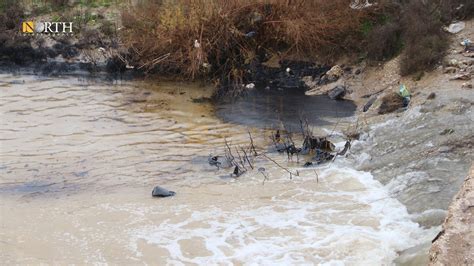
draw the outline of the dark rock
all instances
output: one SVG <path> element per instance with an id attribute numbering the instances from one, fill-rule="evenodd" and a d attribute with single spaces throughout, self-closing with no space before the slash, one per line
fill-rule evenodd
<path id="1" fill-rule="evenodd" d="M 324 137 L 322 137 L 306 136 L 304 140 L 301 151 L 301 154 L 309 154 L 310 152 L 319 151 L 331 152 L 335 150 L 335 145 Z"/>
<path id="2" fill-rule="evenodd" d="M 50 58 L 54 58 L 58 56 L 58 55 L 57 51 L 51 48 L 47 47 L 48 48 L 44 48 L 44 51 L 47 57 Z"/>
<path id="3" fill-rule="evenodd" d="M 351 143 L 349 140 L 347 141 L 346 142 L 343 150 L 337 153 L 337 156 L 344 156 L 351 147 Z"/>
<path id="4" fill-rule="evenodd" d="M 292 90 L 297 89 L 307 90 L 308 88 L 302 79 L 305 76 L 317 77 L 319 79 L 329 68 L 325 66 L 318 65 L 313 63 L 299 61 L 281 60 L 279 68 L 268 67 L 257 62 L 250 66 L 250 75 L 247 79 L 253 82 L 257 88 L 263 88 L 267 87 L 274 88 L 279 88 Z"/>
<path id="5" fill-rule="evenodd" d="M 410 97 L 403 97 L 402 102 L 402 106 L 404 107 L 408 107 L 408 106 L 410 102 Z"/>
<path id="6" fill-rule="evenodd" d="M 377 96 L 370 98 L 366 104 L 365 104 L 363 108 L 363 112 L 367 112 L 373 104 L 377 98 Z"/>
<path id="7" fill-rule="evenodd" d="M 343 98 L 345 96 L 346 92 L 346 88 L 344 86 L 340 85 L 337 86 L 328 92 L 328 96 L 332 99 L 335 100 L 339 100 Z"/>
<path id="8" fill-rule="evenodd" d="M 126 64 L 117 56 L 113 56 L 107 60 L 106 66 L 106 70 L 110 73 L 115 73 L 124 72 L 126 69 Z"/>
<path id="9" fill-rule="evenodd" d="M 54 49 L 57 51 L 59 52 L 57 53 L 61 53 L 61 51 L 65 49 L 66 45 L 64 43 L 58 42 L 56 43 L 51 47 Z"/>
<path id="10" fill-rule="evenodd" d="M 283 153 L 281 152 L 286 152 L 287 154 L 292 155 L 300 153 L 303 150 L 300 148 L 298 148 L 293 144 L 289 145 L 284 145 L 284 147 L 277 150 L 278 152 Z"/>
<path id="11" fill-rule="evenodd" d="M 437 95 L 433 92 L 429 94 L 427 98 L 428 99 L 430 100 L 435 98 L 436 96 Z"/>
<path id="12" fill-rule="evenodd" d="M 352 132 L 344 134 L 346 135 L 348 139 L 353 140 L 359 140 L 360 138 L 361 133 L 359 132 Z"/>
<path id="13" fill-rule="evenodd" d="M 60 62 L 50 61 L 44 63 L 39 67 L 40 69 L 40 73 L 43 75 L 55 76 L 61 74 L 74 72 L 78 68 L 74 65 L 63 62 Z"/>
<path id="14" fill-rule="evenodd" d="M 20 42 L 16 43 L 12 40 L 10 41 L 6 41 L 2 44 L 0 39 L 0 61 L 12 62 L 18 65 L 25 65 L 29 64 L 33 62 L 37 62 L 46 59 L 46 53 L 40 49 L 36 49 L 32 48 L 28 42 Z"/>
<path id="15" fill-rule="evenodd" d="M 240 176 L 241 174 L 240 168 L 237 166 L 235 166 L 233 173 L 236 177 Z"/>
<path id="16" fill-rule="evenodd" d="M 67 46 L 62 50 L 61 55 L 66 59 L 70 59 L 79 55 L 79 53 L 78 49 L 73 46 Z"/>
<path id="17" fill-rule="evenodd" d="M 232 164 L 228 159 L 226 156 L 215 156 L 211 155 L 208 157 L 208 161 L 209 165 L 217 167 L 218 169 L 221 168 L 228 168 L 232 166 Z"/>
<path id="18" fill-rule="evenodd" d="M 334 157 L 334 155 L 326 151 L 318 150 L 316 150 L 316 153 L 313 159 L 317 164 L 320 164 L 331 161 Z"/>
<path id="19" fill-rule="evenodd" d="M 361 72 L 360 68 L 359 70 L 358 68 L 355 72 L 356 75 L 359 75 Z"/>
<path id="20" fill-rule="evenodd" d="M 157 186 L 153 189 L 152 194 L 152 196 L 155 197 L 167 197 L 174 196 L 176 193 L 174 191 L 170 191 L 161 187 Z"/>
<path id="21" fill-rule="evenodd" d="M 51 54 L 55 53 L 56 55 L 60 54 L 64 57 L 62 58 L 69 59 L 75 57 L 79 55 L 79 50 L 73 45 L 69 44 L 66 42 L 57 42 L 52 46 L 53 50 L 52 48 L 53 51 L 49 51 L 50 55 Z"/>

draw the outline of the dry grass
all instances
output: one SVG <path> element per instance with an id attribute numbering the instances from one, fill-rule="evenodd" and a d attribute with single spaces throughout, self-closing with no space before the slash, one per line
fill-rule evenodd
<path id="1" fill-rule="evenodd" d="M 383 20 L 376 22 L 373 28 L 368 34 L 366 50 L 369 59 L 381 61 L 386 60 L 402 52 L 400 67 L 402 75 L 408 75 L 425 71 L 429 71 L 441 61 L 448 46 L 448 35 L 442 31 L 443 24 L 448 24 L 457 19 L 463 19 L 473 15 L 474 2 L 471 0 L 435 0 L 431 1 L 415 0 L 410 0 L 398 5 L 393 1 L 391 3 L 385 0 L 381 12 Z"/>
<path id="2" fill-rule="evenodd" d="M 390 22 L 385 24 L 376 26 L 368 35 L 367 42 L 367 46 L 368 58 L 373 60 L 377 60 L 381 61 L 389 59 L 399 53 L 402 48 L 402 41 L 401 37 L 402 29 L 398 22 Z"/>
<path id="3" fill-rule="evenodd" d="M 408 75 L 420 71 L 429 70 L 441 61 L 448 46 L 448 41 L 447 34 L 442 31 L 442 23 L 439 17 L 435 15 L 440 7 L 432 2 L 426 4 L 420 0 L 413 0 L 405 6 L 402 15 L 402 23 L 404 30 L 404 34 L 405 48 L 402 57 L 400 69 L 402 75 Z"/>
<path id="4" fill-rule="evenodd" d="M 401 96 L 396 93 L 389 93 L 382 98 L 382 102 L 378 110 L 379 115 L 380 114 L 384 114 L 393 112 L 397 110 L 403 106 L 403 100 Z"/>
<path id="5" fill-rule="evenodd" d="M 165 1 L 147 1 L 143 4 L 123 12 L 122 20 L 124 27 L 121 38 L 131 54 L 132 64 L 145 71 L 158 73 L 183 75 L 189 79 L 208 77 L 216 77 L 222 81 L 240 81 L 245 75 L 244 66 L 256 61 L 263 61 L 275 54 L 312 59 L 324 57 L 328 58 L 359 49 L 362 34 L 360 34 L 361 24 L 369 15 L 366 10 L 354 10 L 350 8 L 348 0 L 316 0 L 312 1 L 296 0 L 181 0 Z M 253 31 L 255 36 L 249 37 Z"/>

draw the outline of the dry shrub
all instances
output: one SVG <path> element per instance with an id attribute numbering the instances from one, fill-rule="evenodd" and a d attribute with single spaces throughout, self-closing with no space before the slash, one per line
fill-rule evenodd
<path id="1" fill-rule="evenodd" d="M 320 0 L 310 1 L 298 0 L 294 1 L 284 0 L 180 0 L 166 1 L 148 1 L 123 12 L 122 19 L 124 27 L 121 38 L 131 54 L 132 64 L 145 71 L 172 74 L 179 74 L 191 79 L 199 77 L 217 77 L 222 81 L 240 81 L 245 75 L 243 66 L 267 59 L 271 55 L 277 53 L 308 58 L 323 56 L 329 57 L 359 49 L 361 39 L 360 28 L 361 23 L 368 15 L 366 10 L 354 10 L 349 7 L 350 0 L 334 0 L 330 1 Z"/>
<path id="2" fill-rule="evenodd" d="M 397 110 L 403 106 L 403 100 L 401 96 L 396 93 L 390 93 L 386 95 L 381 99 L 382 102 L 378 110 L 379 115 L 380 114 L 384 114 L 393 112 Z"/>
<path id="3" fill-rule="evenodd" d="M 47 0 L 47 2 L 49 2 L 54 8 L 58 8 L 63 7 L 67 5 L 68 5 L 69 0 Z"/>
<path id="4" fill-rule="evenodd" d="M 470 0 L 450 0 L 448 1 L 444 0 L 436 0 L 436 16 L 439 17 L 442 22 L 446 23 L 450 23 L 454 20 L 460 20 L 469 19 L 474 17 L 474 1 Z"/>
<path id="5" fill-rule="evenodd" d="M 21 22 L 25 17 L 22 6 L 16 1 L 8 0 L 4 2 L 4 6 L 0 5 L 1 9 L 0 16 L 0 63 L 11 62 L 18 64 L 25 64 L 33 60 L 37 60 L 42 59 L 44 55 L 34 50 L 31 46 L 29 38 L 21 35 L 19 33 Z"/>
<path id="6" fill-rule="evenodd" d="M 21 5 L 16 1 L 10 0 L 6 0 L 5 2 L 0 4 L 0 33 L 10 34 L 14 31 L 19 31 L 20 24 L 24 16 L 23 9 Z"/>
<path id="7" fill-rule="evenodd" d="M 397 54 L 401 50 L 402 46 L 402 42 L 401 35 L 402 29 L 398 22 L 389 22 L 389 23 L 382 25 L 377 26 L 368 34 L 367 43 L 368 58 L 374 60 L 386 60 L 391 58 Z"/>
<path id="8" fill-rule="evenodd" d="M 401 64 L 400 69 L 402 75 L 407 75 L 419 71 L 430 70 L 441 60 L 448 45 L 446 34 L 442 30 L 442 24 L 439 18 L 433 15 L 439 6 L 433 4 L 433 2 L 424 4 L 422 0 L 413 0 L 405 6 L 402 15 L 402 21 L 404 29 L 404 36 L 405 46 L 404 53 L 401 59 Z"/>

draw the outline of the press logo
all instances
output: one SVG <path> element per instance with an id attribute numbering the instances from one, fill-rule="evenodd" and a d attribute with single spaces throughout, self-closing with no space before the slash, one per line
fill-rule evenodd
<path id="1" fill-rule="evenodd" d="M 73 34 L 73 22 L 41 22 L 27 21 L 23 21 L 21 27 L 21 32 L 26 35 L 33 34 L 48 34 L 52 35 L 63 34 Z"/>

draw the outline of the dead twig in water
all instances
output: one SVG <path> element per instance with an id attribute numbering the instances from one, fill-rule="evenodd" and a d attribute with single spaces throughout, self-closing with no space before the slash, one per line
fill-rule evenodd
<path id="1" fill-rule="evenodd" d="M 231 165 L 234 165 L 235 163 L 235 158 L 232 153 L 231 149 L 228 143 L 226 137 L 224 140 L 226 148 L 227 148 L 226 155 L 227 159 Z"/>
<path id="2" fill-rule="evenodd" d="M 243 147 L 241 147 L 241 149 L 244 154 L 244 160 L 247 161 L 248 165 L 251 167 L 252 171 L 254 168 L 247 155 L 247 153 Z"/>
<path id="3" fill-rule="evenodd" d="M 265 172 L 265 168 L 262 167 L 257 170 L 264 176 L 264 181 L 263 179 L 262 185 L 264 185 L 265 181 L 268 180 L 269 180 L 269 179 L 266 174 Z"/>
<path id="4" fill-rule="evenodd" d="M 264 153 L 260 154 L 272 162 L 280 168 L 284 170 L 290 174 L 290 179 L 292 179 L 293 175 L 298 176 L 299 176 L 299 172 L 297 171 L 294 173 L 289 170 L 289 169 L 282 166 L 277 162 L 268 156 Z"/>
<path id="5" fill-rule="evenodd" d="M 254 156 L 257 156 L 258 154 L 255 148 L 253 139 L 251 134 L 249 130 L 248 129 L 248 133 L 250 140 L 251 144 L 250 142 L 251 145 L 250 148 L 252 149 L 250 150 L 254 152 Z"/>

